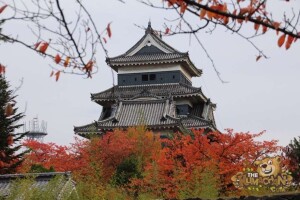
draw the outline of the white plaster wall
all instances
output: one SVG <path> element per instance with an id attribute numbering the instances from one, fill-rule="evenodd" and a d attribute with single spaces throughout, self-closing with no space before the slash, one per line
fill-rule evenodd
<path id="1" fill-rule="evenodd" d="M 176 105 L 182 105 L 187 104 L 191 106 L 192 108 L 193 106 L 193 105 L 190 100 L 184 99 L 179 99 L 177 100 L 176 101 Z"/>

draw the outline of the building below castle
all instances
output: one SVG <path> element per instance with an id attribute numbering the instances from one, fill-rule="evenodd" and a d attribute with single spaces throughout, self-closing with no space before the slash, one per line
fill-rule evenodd
<path id="1" fill-rule="evenodd" d="M 91 95 L 92 100 L 103 107 L 102 112 L 98 120 L 87 125 L 75 127 L 74 130 L 75 134 L 88 138 L 92 135 L 100 135 L 117 128 L 121 129 L 125 129 L 133 126 L 144 125 L 151 130 L 162 134 L 173 133 L 179 131 L 184 132 L 193 129 L 198 129 L 217 130 L 213 113 L 216 107 L 203 93 L 201 89 L 192 86 L 192 77 L 200 77 L 203 71 L 197 68 L 190 59 L 188 53 L 183 53 L 176 50 L 164 42 L 154 31 L 149 23 L 144 35 L 136 44 L 125 53 L 116 57 L 107 58 L 107 64 L 118 73 L 118 85 L 101 92 Z"/>

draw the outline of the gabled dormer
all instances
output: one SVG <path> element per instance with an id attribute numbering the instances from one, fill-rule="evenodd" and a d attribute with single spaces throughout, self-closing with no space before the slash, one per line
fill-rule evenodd
<path id="1" fill-rule="evenodd" d="M 160 36 L 158 36 L 152 28 L 150 23 L 150 21 L 143 37 L 132 47 L 125 53 L 117 57 L 107 58 L 107 64 L 118 73 L 118 85 L 122 86 L 127 85 L 161 84 L 166 83 L 183 83 L 191 85 L 191 77 L 201 77 L 202 71 L 194 66 L 189 57 L 188 53 L 179 52 L 179 51 L 173 48 L 163 41 Z"/>

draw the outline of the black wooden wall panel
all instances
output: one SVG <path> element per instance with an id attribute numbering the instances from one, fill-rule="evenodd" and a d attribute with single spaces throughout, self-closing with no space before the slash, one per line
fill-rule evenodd
<path id="1" fill-rule="evenodd" d="M 181 72 L 181 71 L 177 70 L 179 71 L 158 72 L 137 73 L 125 74 L 118 74 L 118 85 L 122 86 L 129 85 L 134 85 L 153 84 L 172 83 L 180 83 L 178 82 L 185 83 L 191 85 L 191 82 L 187 79 L 185 77 Z M 142 81 L 142 75 L 148 75 L 148 81 Z M 155 74 L 156 77 L 155 80 L 150 80 L 150 76 L 151 74 Z"/>

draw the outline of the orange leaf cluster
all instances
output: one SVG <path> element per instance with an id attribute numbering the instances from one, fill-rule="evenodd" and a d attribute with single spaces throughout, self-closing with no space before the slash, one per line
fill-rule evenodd
<path id="1" fill-rule="evenodd" d="M 58 72 L 51 71 L 50 77 L 52 77 L 54 75 L 55 76 L 55 80 L 58 81 L 60 76 L 60 72 L 62 71 L 56 71 Z"/>
<path id="2" fill-rule="evenodd" d="M 165 35 L 168 35 L 170 32 L 170 28 L 167 27 L 165 31 Z"/>
<path id="3" fill-rule="evenodd" d="M 58 81 L 60 76 L 60 71 L 57 71 L 55 74 L 55 80 Z"/>
<path id="4" fill-rule="evenodd" d="M 38 48 L 39 46 L 39 52 L 43 54 L 45 54 L 47 49 L 49 45 L 49 43 L 45 42 L 43 42 L 37 45 Z"/>
<path id="5" fill-rule="evenodd" d="M 168 7 L 170 7 L 174 5 L 175 4 L 182 2 L 182 0 L 167 0 L 168 4 Z"/>
<path id="6" fill-rule="evenodd" d="M 281 22 L 273 21 L 271 15 L 267 12 L 266 7 L 266 3 L 260 0 L 253 0 L 249 1 L 241 0 L 236 0 L 228 9 L 226 2 L 218 0 L 208 0 L 204 4 L 202 0 L 198 0 L 194 2 L 190 2 L 182 0 L 163 0 L 168 3 L 169 8 L 172 6 L 179 9 L 179 13 L 182 14 L 190 7 L 192 11 L 191 11 L 194 15 L 194 9 L 197 8 L 200 10 L 199 14 L 199 18 L 202 19 L 206 18 L 206 20 L 215 20 L 219 23 L 221 22 L 226 26 L 229 22 L 231 20 L 240 24 L 250 21 L 253 25 L 256 32 L 257 35 L 260 28 L 263 35 L 271 28 L 276 30 L 277 36 L 281 31 L 285 34 L 289 35 L 291 32 L 285 33 L 284 29 L 280 29 Z M 281 47 L 284 43 L 286 50 L 290 48 L 293 42 L 297 41 L 297 37 L 289 36 L 285 41 L 285 36 L 281 36 L 278 41 L 278 46 Z M 257 56 L 258 60 L 262 57 L 258 57 Z M 231 25 L 234 27 L 236 25 Z"/>
<path id="7" fill-rule="evenodd" d="M 34 49 L 38 51 L 43 54 L 45 54 L 49 46 L 49 43 L 47 42 L 42 42 L 41 41 L 37 42 L 34 46 Z M 58 54 L 56 54 L 55 58 L 54 56 L 54 61 L 56 64 L 60 64 L 62 60 L 61 56 Z M 60 72 L 62 71 L 57 71 L 55 74 L 53 70 L 50 75 L 51 78 L 54 74 L 55 76 L 55 80 L 58 81 L 60 76 Z M 68 67 L 68 66 L 70 62 L 70 57 L 66 57 L 66 58 L 63 63 L 64 67 Z"/>
<path id="8" fill-rule="evenodd" d="M 294 37 L 290 35 L 288 35 L 288 36 L 285 47 L 287 48 L 285 49 L 289 49 L 291 45 L 294 41 Z"/>
<path id="9" fill-rule="evenodd" d="M 14 135 L 9 135 L 7 139 L 7 143 L 8 145 L 12 145 L 14 141 L 13 136 Z"/>
<path id="10" fill-rule="evenodd" d="M 107 30 L 108 37 L 111 38 L 112 34 L 110 26 L 110 22 L 107 26 L 106 30 Z"/>
<path id="11" fill-rule="evenodd" d="M 292 36 L 288 35 L 286 40 L 286 34 L 284 34 L 280 36 L 278 40 L 278 45 L 279 47 L 283 46 L 284 42 L 285 43 L 285 47 L 287 51 L 291 46 L 294 41 L 295 43 L 295 38 Z"/>
<path id="12" fill-rule="evenodd" d="M 258 23 L 254 23 L 254 28 L 257 32 L 260 26 L 260 24 Z M 260 21 L 261 19 L 260 15 L 259 17 L 256 18 L 257 21 Z"/>
<path id="13" fill-rule="evenodd" d="M 92 78 L 91 77 L 91 73 L 93 69 L 94 62 L 93 61 L 89 61 L 83 69 L 84 70 L 85 70 L 88 75 L 88 77 Z"/>
<path id="14" fill-rule="evenodd" d="M 8 103 L 5 108 L 5 115 L 8 117 L 12 115 L 13 115 L 14 112 L 13 107 L 11 103 Z"/>
<path id="15" fill-rule="evenodd" d="M 215 2 L 215 4 L 209 7 L 209 8 L 213 10 L 214 11 L 209 11 L 203 8 L 201 10 L 199 15 L 201 20 L 202 19 L 204 19 L 206 15 L 207 17 L 207 18 L 211 20 L 212 19 L 222 20 L 224 24 L 227 24 L 229 22 L 229 18 L 226 16 L 221 15 L 214 12 L 215 11 L 226 13 L 228 12 L 227 4 L 225 3 L 221 3 Z"/>
<path id="16" fill-rule="evenodd" d="M 266 31 L 268 30 L 268 27 L 263 25 L 262 28 L 262 32 L 263 34 L 267 32 Z"/>
<path id="17" fill-rule="evenodd" d="M 4 168 L 5 167 L 5 163 L 0 160 L 0 168 Z"/>
<path id="18" fill-rule="evenodd" d="M 36 42 L 38 43 L 34 44 L 34 49 L 36 50 L 39 46 L 41 43 L 42 42 Z"/>
<path id="19" fill-rule="evenodd" d="M 5 74 L 6 70 L 6 67 L 1 64 L 0 65 L 0 75 L 3 74 Z"/>
<path id="20" fill-rule="evenodd" d="M 200 16 L 200 19 L 204 19 L 206 14 L 206 10 L 205 9 L 201 9 L 199 16 Z"/>
<path id="21" fill-rule="evenodd" d="M 58 64 L 60 63 L 61 59 L 60 55 L 58 54 L 57 54 L 54 59 L 55 63 Z"/>
<path id="22" fill-rule="evenodd" d="M 64 67 L 68 67 L 70 61 L 70 57 L 67 57 L 64 62 Z"/>
<path id="23" fill-rule="evenodd" d="M 260 55 L 256 57 L 256 61 L 260 60 L 262 56 Z"/>
<path id="24" fill-rule="evenodd" d="M 185 1 L 180 1 L 180 14 L 184 14 L 187 8 L 187 3 L 183 2 Z"/>
<path id="25" fill-rule="evenodd" d="M 5 10 L 8 5 L 2 5 L 4 6 L 0 7 L 0 14 Z"/>
<path id="26" fill-rule="evenodd" d="M 110 27 L 111 23 L 108 23 L 108 24 L 105 30 L 106 30 L 106 32 L 109 38 L 113 37 L 112 36 L 111 25 Z M 102 38 L 105 44 L 106 42 L 107 44 L 107 39 L 104 37 L 102 37 Z"/>
<path id="27" fill-rule="evenodd" d="M 277 22 L 273 22 L 273 24 L 272 24 L 274 27 L 277 33 L 277 36 L 279 34 L 279 30 L 278 30 L 280 26 L 281 23 Z"/>

